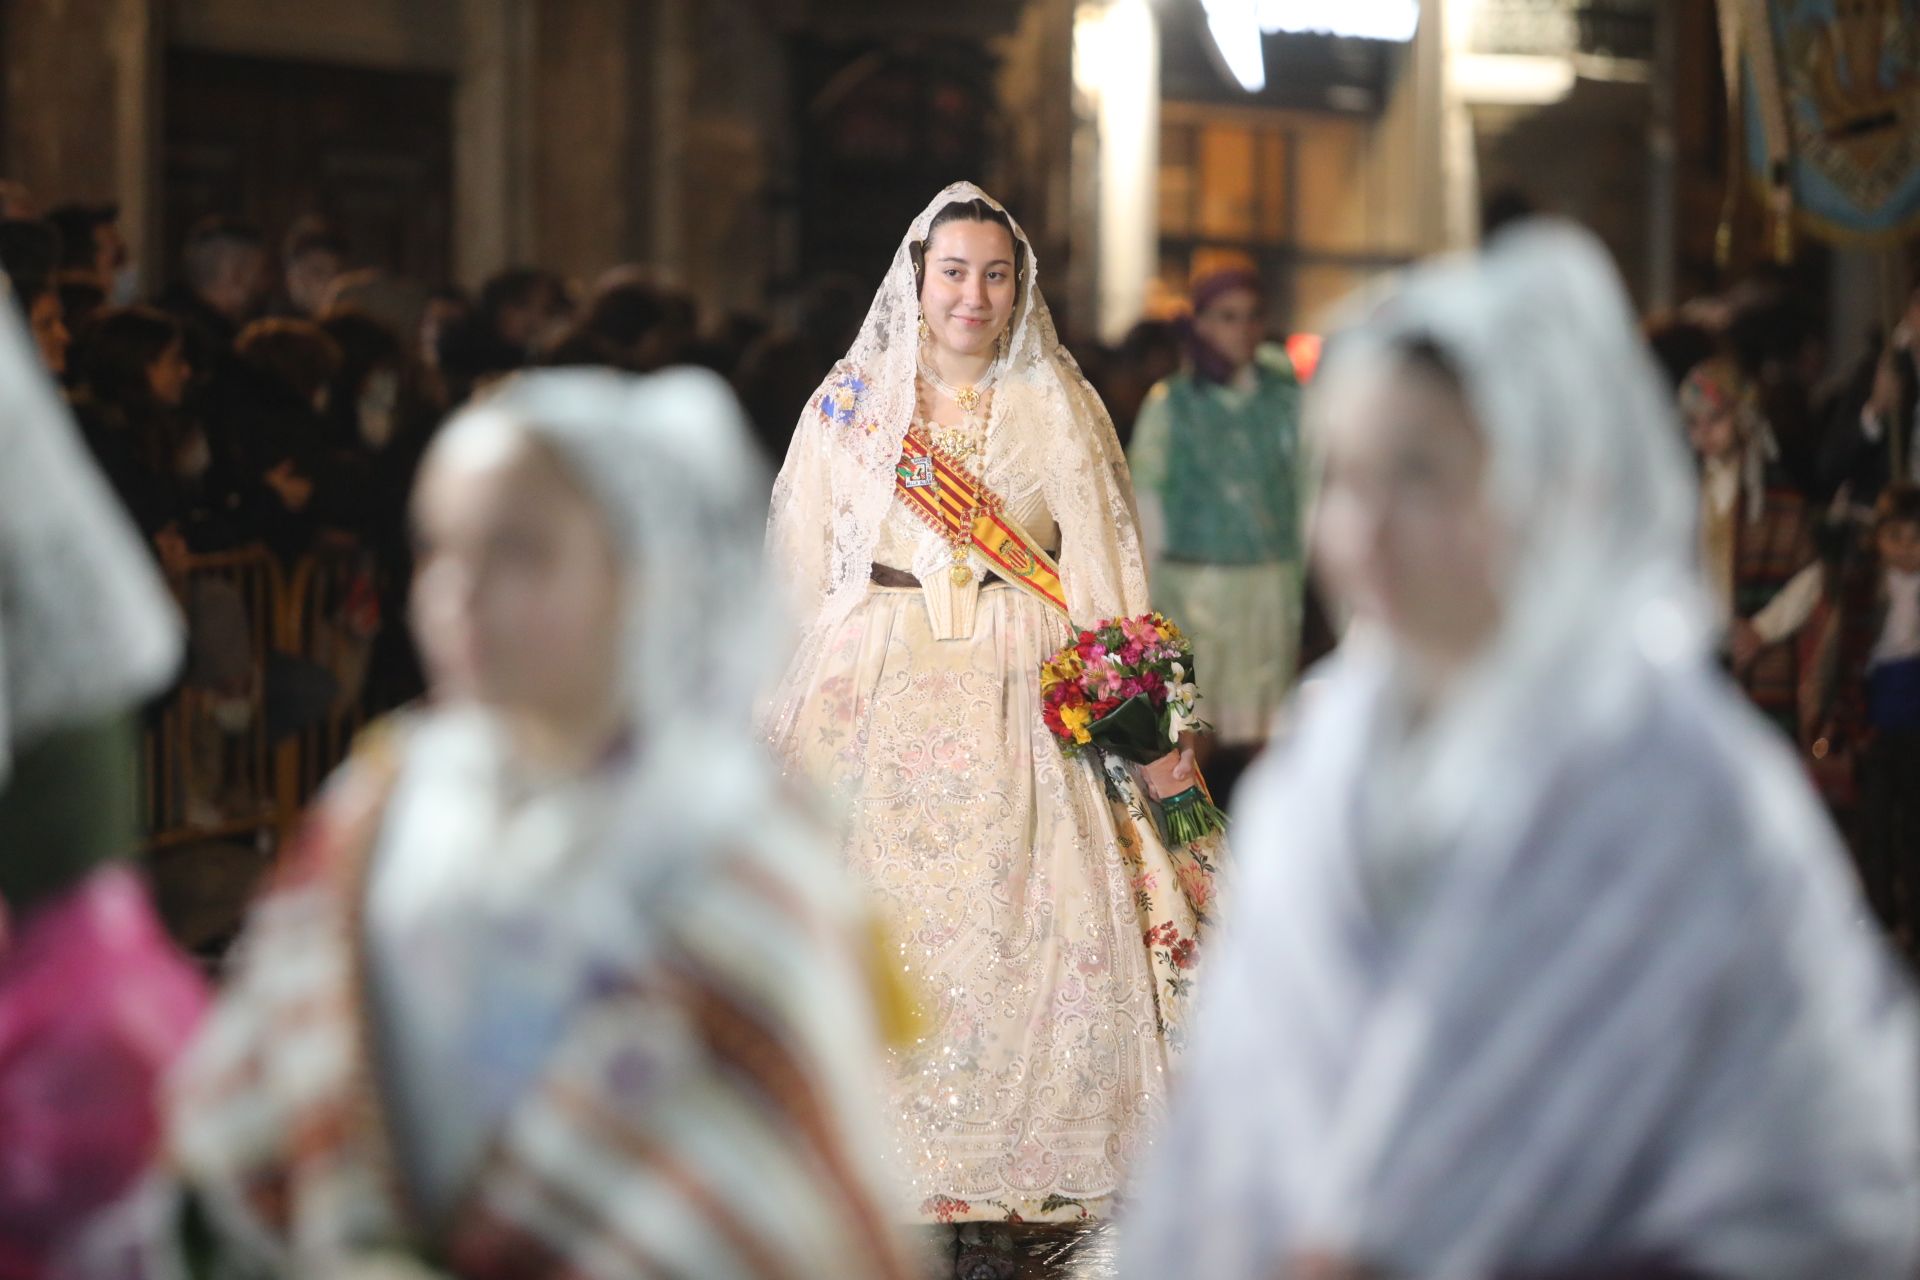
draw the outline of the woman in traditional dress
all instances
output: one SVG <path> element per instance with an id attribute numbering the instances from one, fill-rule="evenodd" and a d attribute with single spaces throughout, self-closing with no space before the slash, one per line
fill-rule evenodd
<path id="1" fill-rule="evenodd" d="M 41 1277 L 62 1241 L 143 1173 L 160 1138 L 157 1082 L 189 1039 L 207 1000 L 201 976 L 168 940 L 139 878 L 123 861 L 137 841 L 137 706 L 171 681 L 181 657 L 181 621 L 138 534 L 98 471 L 11 307 L 0 306 L 0 1279 Z"/>
<path id="2" fill-rule="evenodd" d="M 771 709 L 770 733 L 784 759 L 845 802 L 847 861 L 882 904 L 902 973 L 923 992 L 932 1025 L 915 1044 L 893 1054 L 890 1105 L 912 1187 L 906 1211 L 922 1222 L 1082 1223 L 1106 1216 L 1161 1097 L 1181 1038 L 1218 841 L 1167 849 L 1152 831 L 1133 769 L 1065 758 L 1043 723 L 1039 669 L 1084 625 L 1147 611 L 1145 575 L 1127 472 L 1107 415 L 1058 339 L 1039 289 L 1032 247 L 1004 210 L 969 183 L 945 189 L 911 225 L 855 345 L 807 405 L 774 494 L 770 541 L 775 566 L 796 594 L 805 634 Z M 1158 795 L 1186 786 L 1191 757 L 1173 754 L 1151 770 Z"/>
<path id="3" fill-rule="evenodd" d="M 1511 229 L 1485 256 L 1421 269 L 1332 346 L 1309 401 L 1307 429 L 1324 467 L 1311 534 L 1319 572 L 1354 612 L 1354 630 L 1322 675 L 1308 679 L 1298 728 L 1245 779 L 1235 841 L 1248 855 L 1171 1125 L 1123 1233 L 1123 1275 L 1156 1278 L 1665 1276 L 1906 1280 L 1920 1257 L 1920 1073 L 1913 999 L 1863 917 L 1836 837 L 1794 759 L 1711 663 L 1711 622 L 1695 551 L 1693 490 L 1671 411 L 1604 248 L 1570 225 Z"/>
<path id="4" fill-rule="evenodd" d="M 333 782 L 290 865 L 254 912 L 222 1000 L 174 1087 L 168 1165 L 176 1192 L 147 1205 L 150 1270 L 177 1276 L 208 1241 L 226 1274 L 340 1276 L 426 1270 L 475 1277 L 899 1277 L 904 1273 L 879 1201 L 880 1134 L 873 1099 L 879 959 L 864 911 L 811 822 L 788 801 L 748 725 L 770 645 L 758 546 L 759 470 L 731 395 L 709 374 L 681 372 L 641 381 L 603 372 L 530 375 L 454 419 L 429 451 L 413 507 L 422 547 L 413 609 L 439 702 L 377 733 Z M 116 1241 L 104 1232 L 88 1262 L 117 1275 Z M 155 1212 L 180 1229 L 152 1231 Z"/>
<path id="5" fill-rule="evenodd" d="M 1209 775 L 1221 785 L 1238 776 L 1264 741 L 1293 681 L 1302 625 L 1301 494 L 1304 478 L 1298 439 L 1299 382 L 1289 364 L 1263 358 L 1264 292 L 1256 273 L 1231 268 L 1207 275 L 1193 285 L 1186 366 L 1154 388 L 1142 409 L 1128 453 L 1151 559 L 1151 583 L 1155 606 L 1178 621 L 1193 642 L 1196 669 L 1209 692 Z"/>

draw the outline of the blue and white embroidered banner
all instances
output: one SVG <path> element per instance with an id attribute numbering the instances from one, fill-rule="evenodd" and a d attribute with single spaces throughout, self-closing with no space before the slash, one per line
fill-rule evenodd
<path id="1" fill-rule="evenodd" d="M 1790 198 L 1799 223 L 1820 236 L 1843 240 L 1891 241 L 1920 231 L 1920 0 L 1721 0 L 1742 9 L 1742 125 L 1750 171 Z"/>

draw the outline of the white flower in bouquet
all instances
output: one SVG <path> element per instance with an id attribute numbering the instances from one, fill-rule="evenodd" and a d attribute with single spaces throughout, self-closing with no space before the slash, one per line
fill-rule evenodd
<path id="1" fill-rule="evenodd" d="M 1175 661 L 1171 666 L 1172 678 L 1168 686 L 1168 726 L 1169 741 L 1178 743 L 1182 733 L 1197 726 L 1196 708 L 1199 696 L 1197 686 L 1187 678 L 1187 671 L 1182 663 Z"/>

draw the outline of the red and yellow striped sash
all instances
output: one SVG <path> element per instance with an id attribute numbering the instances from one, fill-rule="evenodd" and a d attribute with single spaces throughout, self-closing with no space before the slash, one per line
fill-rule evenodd
<path id="1" fill-rule="evenodd" d="M 965 523 L 972 515 L 971 544 L 992 565 L 996 574 L 1067 616 L 1069 612 L 1058 565 L 1019 524 L 1006 514 L 1003 500 L 934 447 L 917 427 L 906 432 L 896 474 L 896 492 L 925 523 L 953 543 Z"/>

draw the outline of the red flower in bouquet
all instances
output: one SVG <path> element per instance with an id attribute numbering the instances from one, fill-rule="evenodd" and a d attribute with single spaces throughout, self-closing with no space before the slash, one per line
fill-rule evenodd
<path id="1" fill-rule="evenodd" d="M 1183 733 L 1208 727 L 1195 714 L 1199 698 L 1190 643 L 1174 623 L 1158 613 L 1107 621 L 1078 633 L 1074 641 L 1042 666 L 1043 722 L 1070 755 L 1093 748 L 1139 765 L 1150 764 L 1177 750 Z M 1169 836 L 1184 844 L 1222 826 L 1224 820 L 1200 787 L 1160 801 Z"/>
<path id="2" fill-rule="evenodd" d="M 1191 646 L 1179 629 L 1162 615 L 1155 613 L 1105 622 L 1079 633 L 1074 642 L 1042 667 L 1043 710 L 1050 730 L 1074 751 L 1093 744 L 1092 724 L 1114 714 L 1135 699 L 1142 699 L 1154 722 L 1151 741 L 1119 741 L 1115 732 L 1138 730 L 1145 722 L 1109 727 L 1100 746 L 1142 764 L 1167 753 L 1185 730 L 1204 728 L 1193 712 L 1199 696 L 1193 683 Z M 1152 752 L 1142 759 L 1137 752 Z"/>

